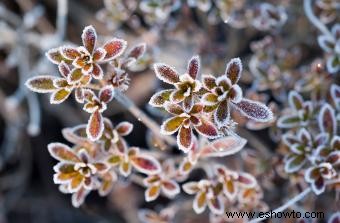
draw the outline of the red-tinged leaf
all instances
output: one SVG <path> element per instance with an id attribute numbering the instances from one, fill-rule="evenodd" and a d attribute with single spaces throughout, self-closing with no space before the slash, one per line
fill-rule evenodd
<path id="1" fill-rule="evenodd" d="M 225 100 L 221 102 L 217 108 L 214 113 L 214 121 L 217 125 L 219 128 L 225 126 L 230 117 L 230 108 L 228 100 Z"/>
<path id="2" fill-rule="evenodd" d="M 75 91 L 75 98 L 78 103 L 84 103 L 85 97 L 84 99 L 84 95 L 83 88 L 76 88 Z"/>
<path id="3" fill-rule="evenodd" d="M 187 117 L 176 116 L 171 118 L 170 118 L 164 121 L 161 127 L 161 133 L 165 135 L 170 135 L 174 133 L 182 126 L 183 122 L 183 121 L 187 119 Z"/>
<path id="4" fill-rule="evenodd" d="M 102 48 L 98 48 L 94 50 L 93 55 L 93 60 L 94 62 L 98 62 L 102 61 L 105 57 L 106 53 L 106 50 Z"/>
<path id="5" fill-rule="evenodd" d="M 128 58 L 134 58 L 136 60 L 138 59 L 145 53 L 146 49 L 146 44 L 144 43 L 140 43 L 142 44 L 139 44 L 135 46 L 131 49 L 127 55 Z"/>
<path id="6" fill-rule="evenodd" d="M 91 55 L 94 49 L 96 44 L 97 36 L 96 32 L 93 26 L 90 25 L 90 26 L 85 27 L 82 34 L 81 38 L 82 38 L 83 45 L 88 51 Z"/>
<path id="7" fill-rule="evenodd" d="M 71 72 L 67 79 L 69 83 L 75 83 L 80 81 L 83 76 L 82 70 L 78 68 L 74 68 Z"/>
<path id="8" fill-rule="evenodd" d="M 119 134 L 119 135 L 124 136 L 128 135 L 132 132 L 133 128 L 133 124 L 129 122 L 125 121 L 124 122 L 120 122 L 117 126 L 116 129 Z"/>
<path id="9" fill-rule="evenodd" d="M 161 107 L 163 106 L 165 102 L 169 101 L 170 95 L 173 91 L 172 89 L 168 90 L 163 90 L 156 93 L 152 96 L 149 102 L 150 105 L 154 107 Z"/>
<path id="10" fill-rule="evenodd" d="M 201 125 L 195 126 L 194 127 L 197 132 L 202 135 L 210 139 L 218 137 L 218 131 L 216 127 L 213 123 L 209 121 L 205 118 L 202 117 L 200 120 L 201 121 Z"/>
<path id="11" fill-rule="evenodd" d="M 51 156 L 56 159 L 60 161 L 73 162 L 80 162 L 80 160 L 77 155 L 73 152 L 71 148 L 64 144 L 60 143 L 50 143 L 48 146 L 48 150 Z"/>
<path id="12" fill-rule="evenodd" d="M 340 223 L 340 212 L 339 211 L 334 213 L 333 213 L 330 218 L 329 217 L 328 223 Z"/>
<path id="13" fill-rule="evenodd" d="M 77 208 L 81 206 L 84 202 L 87 195 L 89 194 L 90 190 L 86 190 L 85 188 L 81 188 L 81 189 L 77 191 L 77 192 L 72 195 L 72 205 Z"/>
<path id="14" fill-rule="evenodd" d="M 53 80 L 56 78 L 53 76 L 37 76 L 31 78 L 26 81 L 25 85 L 32 91 L 40 93 L 50 93 L 55 91 L 56 89 L 56 88 L 53 83 Z"/>
<path id="15" fill-rule="evenodd" d="M 247 99 L 242 99 L 241 102 L 237 103 L 234 104 L 237 109 L 245 116 L 258 122 L 268 122 L 272 120 L 273 120 L 273 114 L 271 110 L 268 107 L 261 103 Z"/>
<path id="16" fill-rule="evenodd" d="M 78 57 L 80 56 L 80 54 L 76 48 L 71 46 L 64 46 L 60 48 L 60 52 L 62 56 L 69 60 L 73 61 L 74 60 Z"/>
<path id="17" fill-rule="evenodd" d="M 226 71 L 225 73 L 229 79 L 230 79 L 232 84 L 233 84 L 237 83 L 241 76 L 242 70 L 242 63 L 240 59 L 238 58 L 234 58 L 230 60 L 230 61 L 227 65 Z"/>
<path id="18" fill-rule="evenodd" d="M 325 190 L 325 188 L 326 188 L 324 179 L 321 177 L 319 177 L 319 178 L 312 182 L 311 183 L 312 190 L 313 190 L 316 195 L 318 195 L 322 194 Z"/>
<path id="19" fill-rule="evenodd" d="M 281 117 L 280 117 L 277 122 L 277 126 L 280 128 L 292 128 L 298 126 L 299 126 L 300 122 L 300 119 L 298 115 L 285 115 Z"/>
<path id="20" fill-rule="evenodd" d="M 174 104 L 166 102 L 164 105 L 165 110 L 171 114 L 175 115 L 179 115 L 183 113 L 184 113 L 184 112 L 181 106 L 177 104 Z"/>
<path id="21" fill-rule="evenodd" d="M 180 81 L 178 72 L 173 68 L 168 65 L 161 63 L 158 63 L 154 64 L 154 70 L 158 78 L 166 83 L 170 84 L 174 84 Z"/>
<path id="22" fill-rule="evenodd" d="M 86 130 L 88 138 L 92 141 L 95 141 L 99 139 L 102 135 L 104 129 L 103 118 L 100 112 L 99 111 L 95 111 L 90 117 L 89 121 L 88 122 Z"/>
<path id="23" fill-rule="evenodd" d="M 182 187 L 184 191 L 188 194 L 192 195 L 198 193 L 196 192 L 200 192 L 199 191 L 198 183 L 196 182 L 188 182 L 184 184 L 183 185 Z"/>
<path id="24" fill-rule="evenodd" d="M 208 205 L 211 212 L 216 215 L 220 215 L 224 214 L 224 205 L 220 197 L 214 197 L 208 200 Z"/>
<path id="25" fill-rule="evenodd" d="M 71 90 L 66 89 L 62 88 L 62 89 L 57 90 L 52 93 L 50 97 L 50 103 L 53 104 L 59 104 L 66 100 L 69 96 L 71 94 Z"/>
<path id="26" fill-rule="evenodd" d="M 234 136 L 227 136 L 222 138 L 214 140 L 214 141 L 203 147 L 201 149 L 200 155 L 203 157 L 222 157 L 231 155 L 236 153 L 240 151 L 246 145 L 247 141 L 246 139 Z"/>
<path id="27" fill-rule="evenodd" d="M 144 154 L 139 154 L 131 159 L 131 163 L 136 170 L 142 173 L 149 175 L 153 175 L 157 174 L 161 172 L 161 166 L 158 160 L 151 156 Z"/>
<path id="28" fill-rule="evenodd" d="M 239 174 L 238 181 L 242 187 L 249 188 L 254 188 L 256 186 L 257 182 L 255 178 L 251 175 L 247 173 L 242 172 L 240 173 Z"/>
<path id="29" fill-rule="evenodd" d="M 190 60 L 188 64 L 187 73 L 194 79 L 196 79 L 200 70 L 200 59 L 198 55 L 194 56 L 190 59 Z"/>
<path id="30" fill-rule="evenodd" d="M 299 110 L 303 108 L 303 101 L 304 103 L 302 96 L 295 91 L 290 91 L 289 93 L 288 100 L 290 107 L 298 111 Z"/>
<path id="31" fill-rule="evenodd" d="M 63 61 L 58 65 L 58 68 L 61 75 L 65 78 L 67 78 L 69 75 L 71 71 L 68 65 Z"/>
<path id="32" fill-rule="evenodd" d="M 173 180 L 164 180 L 163 182 L 162 180 L 162 185 L 161 187 L 163 192 L 168 198 L 172 198 L 181 192 L 179 186 L 177 182 Z"/>
<path id="33" fill-rule="evenodd" d="M 334 103 L 336 108 L 339 110 L 340 110 L 340 86 L 335 84 L 332 84 L 331 87 L 330 92 L 333 102 Z"/>
<path id="34" fill-rule="evenodd" d="M 158 185 L 153 185 L 155 186 L 150 186 L 145 192 L 145 198 L 146 202 L 154 201 L 159 196 L 160 192 L 160 186 Z"/>
<path id="35" fill-rule="evenodd" d="M 235 84 L 231 88 L 228 92 L 228 97 L 231 101 L 235 103 L 239 103 L 242 99 L 243 95 L 242 90 L 239 86 Z"/>
<path id="36" fill-rule="evenodd" d="M 202 78 L 203 87 L 209 90 L 211 90 L 216 87 L 216 78 L 214 76 L 210 75 L 203 75 Z"/>
<path id="37" fill-rule="evenodd" d="M 125 40 L 121 39 L 113 38 L 115 39 L 113 39 L 105 44 L 103 47 L 106 51 L 107 52 L 104 59 L 105 61 L 109 61 L 114 59 L 118 57 L 125 51 L 127 44 Z"/>
<path id="38" fill-rule="evenodd" d="M 70 63 L 70 61 L 65 58 L 60 52 L 60 49 L 58 48 L 53 48 L 46 52 L 46 54 L 45 54 L 48 59 L 49 60 L 53 63 L 55 64 L 59 64 L 61 61 L 65 61 L 66 63 Z"/>
<path id="39" fill-rule="evenodd" d="M 195 197 L 194 201 L 193 202 L 193 209 L 197 215 L 198 214 L 203 213 L 206 208 L 207 204 L 207 197 L 205 192 L 199 192 Z"/>
<path id="40" fill-rule="evenodd" d="M 193 137 L 192 128 L 190 127 L 187 128 L 183 126 L 179 129 L 179 132 L 177 136 L 177 142 L 179 149 L 186 153 L 189 152 L 190 149 L 193 143 Z"/>
<path id="41" fill-rule="evenodd" d="M 108 85 L 104 87 L 99 91 L 99 97 L 100 101 L 105 102 L 103 103 L 108 103 L 113 99 L 114 95 L 114 87 L 113 89 L 112 85 Z"/>
<path id="42" fill-rule="evenodd" d="M 297 171 L 301 169 L 306 162 L 306 159 L 304 155 L 303 154 L 301 155 L 291 155 L 285 162 L 285 166 L 284 168 L 287 173 L 292 173 Z"/>
<path id="43" fill-rule="evenodd" d="M 326 161 L 327 162 L 333 165 L 334 166 L 336 166 L 340 164 L 340 151 L 334 151 L 330 153 L 327 158 Z"/>
<path id="44" fill-rule="evenodd" d="M 334 110 L 329 104 L 325 104 L 321 109 L 318 118 L 318 122 L 321 132 L 326 132 L 330 134 L 331 135 L 336 134 L 337 127 L 337 123 Z"/>
<path id="45" fill-rule="evenodd" d="M 100 65 L 96 64 L 93 64 L 93 68 L 91 72 L 90 73 L 94 79 L 100 80 L 103 79 L 104 74 L 102 69 Z"/>

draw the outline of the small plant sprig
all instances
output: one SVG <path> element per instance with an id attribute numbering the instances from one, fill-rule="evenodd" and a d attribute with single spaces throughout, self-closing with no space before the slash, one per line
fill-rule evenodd
<path id="1" fill-rule="evenodd" d="M 193 128 L 200 135 L 212 139 L 225 135 L 223 127 L 232 121 L 230 109 L 234 108 L 244 116 L 259 122 L 268 122 L 273 119 L 273 115 L 270 109 L 262 103 L 243 98 L 241 89 L 237 83 L 241 76 L 242 70 L 241 62 L 239 58 L 232 59 L 227 65 L 225 73 L 217 78 L 211 75 L 202 75 L 202 81 L 198 80 L 200 68 L 200 61 L 198 56 L 193 56 L 189 61 L 186 73 L 181 75 L 172 67 L 162 63 L 155 64 L 154 69 L 158 78 L 164 82 L 175 86 L 175 89 L 169 89 L 158 92 L 151 97 L 149 104 L 154 107 L 163 108 L 169 113 L 175 116 L 164 121 L 161 129 L 163 134 L 171 135 L 178 131 L 177 138 L 178 148 L 187 153 L 193 145 Z"/>

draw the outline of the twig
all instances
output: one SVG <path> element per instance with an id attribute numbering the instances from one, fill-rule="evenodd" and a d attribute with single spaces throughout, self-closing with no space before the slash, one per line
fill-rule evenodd
<path id="1" fill-rule="evenodd" d="M 309 187 L 291 199 L 286 203 L 272 211 L 272 212 L 276 213 L 278 212 L 282 212 L 289 208 L 289 207 L 293 205 L 304 198 L 304 197 L 312 191 L 311 187 Z M 264 217 L 259 217 L 248 222 L 250 223 L 254 223 L 262 221 L 269 218 L 269 216 L 267 215 L 262 216 Z M 333 180 L 326 182 L 326 185 L 329 185 L 339 183 L 340 181 L 339 179 L 335 179 L 337 180 Z"/>
<path id="2" fill-rule="evenodd" d="M 323 34 L 331 38 L 332 39 L 334 39 L 333 35 L 331 33 L 328 29 L 314 14 L 312 8 L 312 1 L 310 0 L 304 0 L 304 10 L 307 17 L 313 25 L 319 29 Z"/>
<path id="3" fill-rule="evenodd" d="M 147 116 L 144 112 L 135 105 L 133 101 L 132 101 L 127 97 L 120 91 L 119 90 L 115 90 L 115 99 L 123 106 L 140 121 L 146 126 L 157 136 L 164 139 L 165 141 L 171 145 L 177 145 L 176 141 L 173 137 L 164 135 L 161 134 L 159 125 L 153 120 Z"/>

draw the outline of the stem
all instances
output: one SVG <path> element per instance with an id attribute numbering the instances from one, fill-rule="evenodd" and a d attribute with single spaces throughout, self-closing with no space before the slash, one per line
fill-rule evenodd
<path id="1" fill-rule="evenodd" d="M 291 199 L 286 203 L 272 211 L 273 212 L 277 213 L 278 212 L 282 212 L 289 208 L 289 207 L 293 205 L 304 198 L 304 197 L 312 191 L 311 187 L 309 187 Z M 259 217 L 254 219 L 250 221 L 249 222 L 249 223 L 253 223 L 260 222 L 266 219 L 268 219 L 267 215 L 263 216 L 265 217 Z M 335 184 L 340 182 L 339 178 L 334 180 L 331 180 L 327 182 L 326 181 L 326 185 Z"/>
<path id="2" fill-rule="evenodd" d="M 334 39 L 333 35 L 331 33 L 328 29 L 314 14 L 312 8 L 312 1 L 310 0 L 304 0 L 304 10 L 307 17 L 311 23 L 321 31 L 324 35 L 328 36 L 332 39 Z"/>
<path id="3" fill-rule="evenodd" d="M 115 90 L 115 99 L 123 106 L 140 121 L 147 127 L 157 136 L 164 139 L 169 145 L 177 145 L 176 141 L 173 137 L 161 134 L 159 125 L 153 120 L 149 117 L 141 110 L 135 105 L 133 101 L 124 95 L 121 91 L 117 90 Z"/>
<path id="4" fill-rule="evenodd" d="M 68 4 L 68 0 L 58 0 L 57 11 L 57 16 L 56 27 L 57 29 L 56 34 L 60 40 L 63 40 L 65 36 L 67 22 Z"/>

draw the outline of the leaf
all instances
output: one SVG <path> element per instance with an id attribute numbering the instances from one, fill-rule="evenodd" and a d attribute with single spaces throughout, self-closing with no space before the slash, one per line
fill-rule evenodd
<path id="1" fill-rule="evenodd" d="M 185 98 L 185 96 L 184 95 L 186 91 L 182 89 L 176 89 L 174 90 L 173 90 L 170 96 L 170 101 L 173 103 L 177 103 L 175 104 L 182 102 Z"/>
<path id="2" fill-rule="evenodd" d="M 53 83 L 53 80 L 56 78 L 53 76 L 38 76 L 30 78 L 26 81 L 25 85 L 32 91 L 40 93 L 49 93 L 54 92 L 56 88 Z"/>
<path id="3" fill-rule="evenodd" d="M 65 78 L 67 78 L 71 71 L 68 65 L 63 61 L 58 65 L 58 69 L 61 75 Z"/>
<path id="4" fill-rule="evenodd" d="M 231 101 L 235 103 L 239 103 L 242 99 L 243 95 L 242 90 L 239 86 L 235 84 L 231 88 L 228 92 L 228 97 Z"/>
<path id="5" fill-rule="evenodd" d="M 48 150 L 51 156 L 56 159 L 60 161 L 73 162 L 80 162 L 80 160 L 76 154 L 71 150 L 71 148 L 64 144 L 60 143 L 52 143 L 48 144 Z"/>
<path id="6" fill-rule="evenodd" d="M 268 107 L 261 103 L 247 99 L 242 99 L 241 102 L 237 103 L 234 104 L 237 109 L 238 110 L 245 116 L 258 122 L 268 122 L 272 120 L 273 120 L 273 114 L 271 110 Z"/>
<path id="7" fill-rule="evenodd" d="M 171 114 L 176 115 L 181 115 L 183 112 L 184 114 L 184 112 L 181 106 L 176 104 L 171 104 L 173 103 L 166 102 L 164 105 L 165 110 Z"/>
<path id="8" fill-rule="evenodd" d="M 257 184 L 257 182 L 255 178 L 250 174 L 242 172 L 241 172 L 237 175 L 239 175 L 238 180 L 238 181 L 242 187 L 249 188 L 254 188 Z"/>
<path id="9" fill-rule="evenodd" d="M 133 124 L 129 122 L 125 121 L 124 122 L 120 122 L 117 126 L 116 129 L 119 134 L 119 135 L 124 136 L 128 135 L 132 132 L 133 128 Z"/>
<path id="10" fill-rule="evenodd" d="M 227 64 L 226 73 L 225 71 L 226 76 L 230 79 L 232 84 L 236 84 L 240 78 L 241 77 L 242 67 L 242 63 L 240 59 L 241 58 L 234 58 L 230 60 L 231 61 Z"/>
<path id="11" fill-rule="evenodd" d="M 156 200 L 160 193 L 160 186 L 158 185 L 153 185 L 155 186 L 150 186 L 145 192 L 145 198 L 146 202 L 148 202 Z"/>
<path id="12" fill-rule="evenodd" d="M 216 87 L 216 78 L 214 76 L 210 75 L 203 75 L 202 78 L 203 87 L 209 90 L 211 90 Z"/>
<path id="13" fill-rule="evenodd" d="M 306 159 L 304 155 L 304 154 L 300 155 L 292 155 L 285 161 L 285 165 L 284 170 L 285 168 L 285 172 L 289 173 L 293 173 L 301 169 L 304 164 L 306 163 Z"/>
<path id="14" fill-rule="evenodd" d="M 146 45 L 145 43 L 141 43 L 137 45 L 132 48 L 127 55 L 128 58 L 134 58 L 136 60 L 138 59 L 145 53 L 146 49 Z"/>
<path id="15" fill-rule="evenodd" d="M 80 81 L 83 76 L 82 70 L 78 68 L 74 68 L 71 72 L 71 73 L 68 77 L 67 79 L 69 83 L 75 83 Z"/>
<path id="16" fill-rule="evenodd" d="M 90 190 L 86 190 L 85 188 L 81 188 L 80 190 L 73 194 L 72 195 L 72 205 L 77 208 L 79 207 L 83 204 L 85 199 L 88 194 L 89 194 Z"/>
<path id="17" fill-rule="evenodd" d="M 303 108 L 303 101 L 304 103 L 302 96 L 295 91 L 290 91 L 289 93 L 288 100 L 290 107 L 296 110 L 297 111 Z"/>
<path id="18" fill-rule="evenodd" d="M 224 205 L 220 197 L 214 197 L 208 200 L 208 205 L 211 212 L 216 215 L 220 215 L 224 214 Z"/>
<path id="19" fill-rule="evenodd" d="M 131 159 L 131 163 L 136 170 L 140 172 L 148 175 L 152 175 L 157 174 L 161 172 L 161 166 L 158 160 L 153 157 L 149 155 L 143 154 L 139 154 Z"/>
<path id="20" fill-rule="evenodd" d="M 177 182 L 173 180 L 163 180 L 162 183 L 161 187 L 163 192 L 168 198 L 172 198 L 176 196 L 176 195 L 180 193 L 180 188 Z"/>
<path id="21" fill-rule="evenodd" d="M 170 135 L 176 132 L 180 127 L 183 123 L 183 121 L 187 119 L 187 117 L 176 116 L 171 118 L 170 118 L 164 121 L 162 125 L 161 126 L 161 133 L 165 135 Z"/>
<path id="22" fill-rule="evenodd" d="M 230 108 L 228 100 L 225 100 L 220 103 L 219 104 L 217 108 L 214 113 L 214 122 L 217 124 L 218 128 L 225 126 L 228 121 L 230 117 Z"/>
<path id="23" fill-rule="evenodd" d="M 179 130 L 179 132 L 177 136 L 177 142 L 179 149 L 186 153 L 189 152 L 190 149 L 193 143 L 193 136 L 192 129 L 193 128 L 189 127 L 182 126 Z"/>
<path id="24" fill-rule="evenodd" d="M 203 213 L 207 205 L 207 197 L 205 192 L 199 192 L 195 197 L 193 203 L 193 209 L 197 215 L 198 214 Z"/>
<path id="25" fill-rule="evenodd" d="M 321 131 L 322 132 L 326 132 L 330 134 L 331 135 L 336 134 L 337 124 L 337 123 L 334 110 L 328 103 L 324 105 L 323 106 L 320 111 L 318 118 L 318 124 Z"/>
<path id="26" fill-rule="evenodd" d="M 179 75 L 175 69 L 165 64 L 161 63 L 157 63 L 155 64 L 154 65 L 154 70 L 158 78 L 166 83 L 170 84 L 174 84 L 180 81 L 179 79 Z"/>
<path id="27" fill-rule="evenodd" d="M 100 65 L 99 67 L 99 65 L 95 63 L 94 65 L 93 63 L 93 68 L 91 72 L 90 73 L 94 79 L 100 80 L 103 79 L 104 74 L 102 69 Z"/>
<path id="28" fill-rule="evenodd" d="M 334 45 L 334 40 L 327 35 L 322 35 L 317 38 L 317 40 L 319 45 L 325 52 L 330 53 L 333 51 L 334 47 L 335 43 Z"/>
<path id="29" fill-rule="evenodd" d="M 104 102 L 105 103 L 109 103 L 114 97 L 114 87 L 113 89 L 112 85 L 108 85 L 104 87 L 99 91 L 99 97 L 100 101 Z"/>
<path id="30" fill-rule="evenodd" d="M 81 36 L 83 44 L 83 45 L 87 50 L 91 55 L 94 49 L 96 44 L 97 36 L 96 31 L 92 25 L 85 27 Z"/>
<path id="31" fill-rule="evenodd" d="M 238 187 L 237 189 L 235 182 L 233 182 L 233 179 L 229 179 L 231 180 L 225 180 L 224 184 L 223 185 L 223 190 L 224 194 L 229 200 L 233 201 L 237 195 L 238 191 Z"/>
<path id="32" fill-rule="evenodd" d="M 335 84 L 332 84 L 330 90 L 330 92 L 331 96 L 336 108 L 339 110 L 340 110 L 340 86 Z"/>
<path id="33" fill-rule="evenodd" d="M 49 61 L 50 61 L 54 64 L 58 64 L 62 61 L 66 61 L 64 62 L 69 63 L 71 62 L 65 58 L 60 52 L 60 48 L 53 48 L 46 52 L 46 54 L 45 54 Z"/>
<path id="34" fill-rule="evenodd" d="M 88 138 L 92 141 L 95 141 L 99 139 L 102 135 L 104 129 L 103 118 L 100 112 L 97 110 L 91 115 L 89 120 L 87 126 L 86 130 Z"/>
<path id="35" fill-rule="evenodd" d="M 119 170 L 121 174 L 125 177 L 129 176 L 131 172 L 132 167 L 129 162 L 121 162 L 120 167 L 119 165 Z"/>
<path id="36" fill-rule="evenodd" d="M 103 47 L 106 51 L 107 52 L 105 56 L 104 61 L 110 61 L 120 56 L 125 51 L 127 44 L 126 40 L 120 39 L 115 38 L 105 44 Z"/>
<path id="37" fill-rule="evenodd" d="M 94 62 L 98 62 L 102 61 L 105 57 L 107 52 L 106 51 L 104 48 L 98 47 L 100 48 L 95 49 L 93 53 L 93 60 Z"/>
<path id="38" fill-rule="evenodd" d="M 201 102 L 203 105 L 210 106 L 216 105 L 218 102 L 218 96 L 215 94 L 211 93 L 207 93 L 203 95 L 201 99 Z"/>
<path id="39" fill-rule="evenodd" d="M 201 123 L 202 124 L 197 126 L 195 125 L 194 127 L 197 132 L 202 135 L 210 139 L 215 138 L 218 136 L 218 131 L 215 125 L 211 122 L 206 119 L 207 118 L 201 117 L 200 119 Z"/>
<path id="40" fill-rule="evenodd" d="M 184 184 L 183 183 L 182 187 L 185 192 L 190 195 L 196 194 L 199 190 L 198 183 L 196 182 L 188 182 Z"/>
<path id="41" fill-rule="evenodd" d="M 300 119 L 298 115 L 292 114 L 294 115 L 285 115 L 279 118 L 277 122 L 277 126 L 280 128 L 292 128 L 300 125 Z"/>
<path id="42" fill-rule="evenodd" d="M 188 64 L 187 73 L 194 79 L 196 79 L 200 70 L 200 59 L 198 55 L 194 55 L 196 56 L 193 56 L 190 60 Z"/>
<path id="43" fill-rule="evenodd" d="M 149 102 L 150 105 L 154 107 L 162 107 L 166 101 L 169 101 L 170 95 L 173 91 L 173 89 L 169 89 L 171 90 L 163 90 L 156 93 L 152 96 Z"/>
<path id="44" fill-rule="evenodd" d="M 234 136 L 227 136 L 222 138 L 213 141 L 206 146 L 202 147 L 200 153 L 202 157 L 222 157 L 231 155 L 236 153 L 240 151 L 246 145 L 247 141 L 246 139 Z"/>
<path id="45" fill-rule="evenodd" d="M 70 90 L 63 88 L 58 90 L 57 90 L 52 93 L 50 97 L 50 103 L 53 104 L 59 104 L 66 100 L 69 96 L 71 94 L 71 90 Z"/>
<path id="46" fill-rule="evenodd" d="M 79 57 L 80 57 L 80 53 L 78 52 L 77 48 L 70 46 L 63 46 L 61 47 L 60 48 L 60 52 L 62 56 L 68 60 L 71 60 L 72 61 Z"/>

